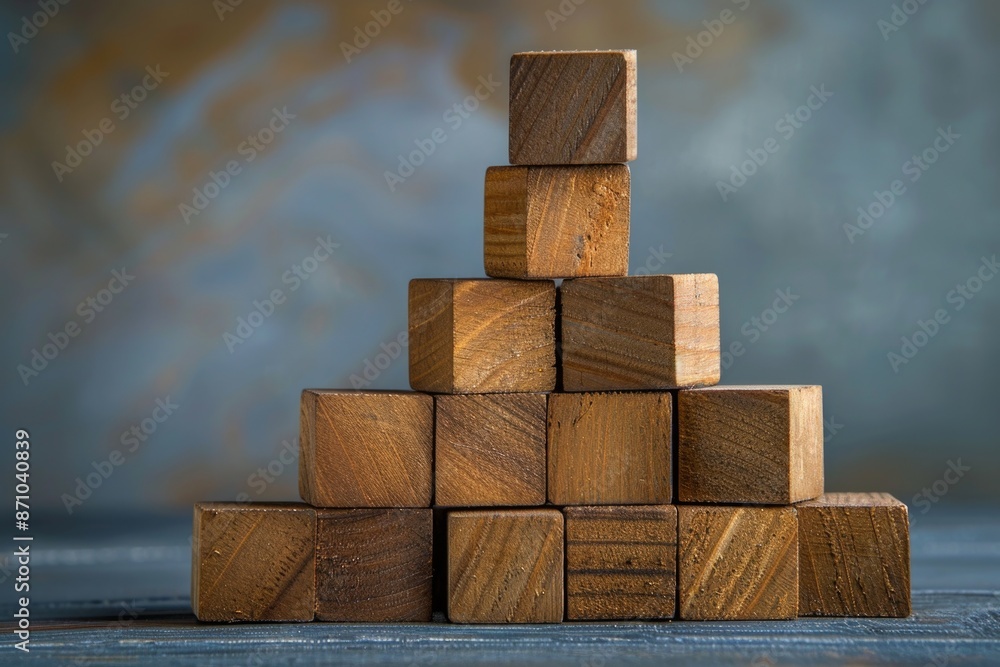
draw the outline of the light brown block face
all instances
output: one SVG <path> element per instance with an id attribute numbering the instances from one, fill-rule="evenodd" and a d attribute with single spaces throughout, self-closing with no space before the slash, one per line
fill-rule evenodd
<path id="1" fill-rule="evenodd" d="M 417 279 L 409 283 L 409 338 L 410 384 L 416 390 L 437 393 L 551 392 L 555 387 L 555 284 L 551 281 L 490 280 L 486 279 L 453 280 Z"/>
<path id="2" fill-rule="evenodd" d="M 517 53 L 510 60 L 509 161 L 516 165 L 595 164 L 620 163 L 635 160 L 637 153 L 636 106 L 636 52 L 632 50 L 616 51 L 540 52 Z"/>
<path id="3" fill-rule="evenodd" d="M 671 505 L 653 506 L 597 506 L 565 508 L 567 620 L 624 620 L 673 618 L 675 612 L 677 540 L 677 508 Z"/>
<path id="4" fill-rule="evenodd" d="M 199 503 L 194 508 L 192 578 L 192 609 L 199 620 L 221 622 L 248 621 L 313 621 L 315 600 L 314 567 L 316 516 L 312 508 L 302 505 L 290 504 Z"/>
<path id="5" fill-rule="evenodd" d="M 304 390 L 301 399 L 299 489 L 302 499 L 316 507 L 355 508 L 392 507 L 429 507 L 432 499 L 433 419 L 433 398 L 429 395 L 407 392 Z"/>
<path id="6" fill-rule="evenodd" d="M 555 505 L 595 505 L 664 504 L 671 502 L 671 395 L 665 392 L 633 393 L 554 393 L 549 395 L 548 440 L 548 500 Z"/>
<path id="7" fill-rule="evenodd" d="M 497 506 L 544 505 L 546 498 L 546 437 L 547 395 L 538 393 L 521 394 L 447 395 L 435 397 L 435 504 L 439 506 Z"/>
<path id="8" fill-rule="evenodd" d="M 630 196 L 630 174 L 627 165 L 587 165 L 583 166 L 520 167 L 516 166 L 491 167 L 486 171 L 485 192 L 485 269 L 488 276 L 503 278 L 565 278 L 583 276 L 625 276 L 628 270 Z"/>
<path id="9" fill-rule="evenodd" d="M 908 514 L 906 505 L 886 493 L 828 493 L 815 500 L 798 504 L 800 570 L 799 593 L 799 615 L 804 616 L 903 617 L 910 615 L 910 559 Z"/>
<path id="10" fill-rule="evenodd" d="M 797 616 L 798 590 L 798 550 L 795 508 L 782 507 L 679 506 L 678 570 L 679 618 L 686 620 L 744 620 L 791 619 Z"/>
<path id="11" fill-rule="evenodd" d="M 824 481 L 823 444 L 822 389 L 818 386 L 720 386 L 678 392 L 678 500 L 682 502 L 754 504 L 788 504 L 814 498 L 822 494 Z"/>
<path id="12" fill-rule="evenodd" d="M 555 509 L 455 511 L 448 514 L 448 617 L 453 623 L 555 623 L 563 621 L 564 605 L 564 551 L 563 514 Z"/>
<path id="13" fill-rule="evenodd" d="M 563 282 L 560 288 L 561 304 L 561 363 L 564 391 L 661 389 L 716 384 L 720 378 L 720 350 L 718 278 L 713 274 L 686 274 L 573 279 Z"/>
<path id="14" fill-rule="evenodd" d="M 432 611 L 433 509 L 349 509 L 349 510 L 317 510 L 316 579 L 316 619 L 322 621 L 355 622 L 431 622 Z"/>

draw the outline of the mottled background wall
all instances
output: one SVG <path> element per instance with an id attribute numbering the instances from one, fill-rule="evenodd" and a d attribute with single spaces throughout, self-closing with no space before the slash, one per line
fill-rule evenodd
<path id="1" fill-rule="evenodd" d="M 527 1 L 498 3 L 421 0 L 410 2 L 347 60 L 343 48 L 388 2 L 244 2 L 236 7 L 205 1 L 166 3 L 69 2 L 35 34 L 22 20 L 41 10 L 35 1 L 3 5 L 0 249 L 3 438 L 28 427 L 34 443 L 34 503 L 61 511 L 70 493 L 83 501 L 74 512 L 184 508 L 198 498 L 294 498 L 294 465 L 268 483 L 254 476 L 259 467 L 281 468 L 280 454 L 297 435 L 298 392 L 304 386 L 348 386 L 367 369 L 375 387 L 406 387 L 406 358 L 378 357 L 406 327 L 406 281 L 413 276 L 482 276 L 482 192 L 485 167 L 507 162 L 507 65 L 511 52 L 535 49 L 637 48 L 639 56 L 639 159 L 632 164 L 632 271 L 718 272 L 722 286 L 722 344 L 742 343 L 723 374 L 726 383 L 823 383 L 826 392 L 828 488 L 887 489 L 910 503 L 958 460 L 969 472 L 948 475 L 948 500 L 997 497 L 1000 460 L 997 391 L 1000 280 L 977 282 L 1000 247 L 998 161 L 999 4 L 987 0 L 893 4 L 890 0 L 681 2 Z M 440 126 L 448 139 L 392 192 L 384 174 Z M 284 298 L 243 343 L 223 339 L 277 288 Z M 476 90 L 481 77 L 502 82 L 468 117 L 445 113 Z M 847 230 L 896 178 L 904 188 L 881 216 Z M 309 258 L 327 236 L 336 247 L 303 282 L 285 273 Z M 142 441 L 126 433 L 154 414 L 158 399 L 179 406 Z M 906 164 L 949 130 L 957 136 L 925 171 Z M 283 130 L 258 151 L 242 143 L 271 123 L 276 108 L 295 117 L 272 121 Z M 900 348 L 940 308 L 946 321 L 917 349 Z M 120 293 L 101 292 L 121 269 L 134 277 Z M 209 185 L 231 160 L 240 168 L 223 188 Z M 95 490 L 80 487 L 99 468 L 113 471 Z M 66 148 L 98 138 L 101 142 L 76 160 Z M 774 149 L 762 166 L 743 162 L 766 145 Z M 769 312 L 779 292 L 790 292 L 785 313 Z M 888 353 L 917 353 L 893 369 Z M 206 205 L 186 220 L 179 205 Z M 949 292 L 971 280 L 968 299 Z"/>

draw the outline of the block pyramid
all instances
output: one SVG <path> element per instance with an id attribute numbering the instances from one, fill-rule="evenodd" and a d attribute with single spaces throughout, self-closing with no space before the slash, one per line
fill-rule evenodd
<path id="1" fill-rule="evenodd" d="M 299 481 L 302 504 L 199 503 L 194 512 L 192 607 L 202 621 L 428 622 L 437 605 L 453 623 L 551 623 L 582 620 L 744 620 L 826 616 L 908 616 L 910 609 L 907 507 L 886 493 L 824 493 L 822 395 L 820 386 L 720 386 L 719 284 L 714 274 L 628 276 L 630 173 L 627 163 L 636 157 L 636 52 L 624 51 L 515 53 L 510 66 L 510 166 L 489 167 L 485 176 L 484 255 L 487 279 L 416 279 L 409 284 L 409 391 L 306 390 L 302 393 Z"/>

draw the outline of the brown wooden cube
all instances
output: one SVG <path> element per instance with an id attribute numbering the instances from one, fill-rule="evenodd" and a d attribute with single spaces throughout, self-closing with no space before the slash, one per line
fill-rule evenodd
<path id="1" fill-rule="evenodd" d="M 439 506 L 497 506 L 544 505 L 546 498 L 546 421 L 547 395 L 539 393 L 516 394 L 444 395 L 435 397 L 435 504 Z"/>
<path id="2" fill-rule="evenodd" d="M 420 279 L 409 282 L 409 338 L 410 384 L 415 390 L 443 393 L 542 392 L 555 389 L 555 286 L 553 281 L 529 281 L 474 279 L 466 280 L 437 280 Z"/>
<path id="3" fill-rule="evenodd" d="M 785 504 L 815 498 L 824 492 L 822 391 L 820 386 L 719 386 L 678 392 L 678 501 L 683 502 L 718 503 Z"/>
<path id="4" fill-rule="evenodd" d="M 509 159 L 512 164 L 588 164 L 621 163 L 634 160 L 637 154 L 636 107 L 636 53 L 633 49 L 623 51 L 531 52 L 514 54 L 510 63 Z"/>
<path id="5" fill-rule="evenodd" d="M 906 505 L 886 493 L 827 493 L 817 499 L 798 504 L 800 577 L 799 582 L 799 615 L 804 616 L 903 617 L 910 615 L 910 562 L 908 514 Z"/>
<path id="6" fill-rule="evenodd" d="M 597 505 L 666 504 L 672 501 L 671 459 L 672 397 L 666 392 L 637 392 L 633 393 L 554 393 L 549 396 L 548 427 L 548 500 L 555 505 Z"/>
<path id="7" fill-rule="evenodd" d="M 677 541 L 677 508 L 671 505 L 648 506 L 597 506 L 565 508 L 567 620 L 606 620 L 669 619 L 675 614 Z"/>
<path id="8" fill-rule="evenodd" d="M 448 515 L 448 617 L 453 623 L 554 623 L 563 621 L 564 605 L 564 551 L 563 514 L 554 509 L 454 511 Z"/>
<path id="9" fill-rule="evenodd" d="M 791 619 L 797 616 L 798 590 L 798 552 L 796 513 L 793 507 L 685 506 L 678 506 L 679 531 L 678 546 L 678 584 L 679 618 L 687 620 L 742 620 Z"/>
<path id="10" fill-rule="evenodd" d="M 720 378 L 720 350 L 718 278 L 713 274 L 685 274 L 572 279 L 563 282 L 560 288 L 561 306 L 561 365 L 564 391 L 659 389 L 716 384 Z"/>
<path id="11" fill-rule="evenodd" d="M 347 509 L 347 510 L 317 510 L 316 575 L 316 619 L 323 621 L 356 622 L 430 622 L 432 614 L 433 509 Z"/>
<path id="12" fill-rule="evenodd" d="M 302 392 L 299 474 L 299 489 L 302 499 L 316 507 L 354 508 L 385 507 L 429 507 L 432 499 L 433 419 L 433 396 L 409 392 L 306 390 Z"/>
<path id="13" fill-rule="evenodd" d="M 230 622 L 237 621 L 313 621 L 315 600 L 314 567 L 316 516 L 313 508 L 295 504 L 197 503 L 194 508 L 192 578 L 192 609 L 200 621 Z"/>
<path id="14" fill-rule="evenodd" d="M 485 269 L 488 276 L 506 278 L 565 278 L 581 276 L 625 276 L 628 270 L 630 193 L 630 173 L 627 165 L 584 165 L 580 166 L 507 166 L 491 167 L 486 171 L 485 192 Z"/>

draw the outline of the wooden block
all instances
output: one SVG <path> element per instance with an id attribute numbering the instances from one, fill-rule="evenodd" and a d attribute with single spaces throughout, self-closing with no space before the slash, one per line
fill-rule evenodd
<path id="1" fill-rule="evenodd" d="M 669 619 L 675 614 L 677 541 L 677 508 L 671 505 L 653 506 L 597 506 L 565 508 L 567 620 L 608 620 Z"/>
<path id="2" fill-rule="evenodd" d="M 908 513 L 906 505 L 886 493 L 828 493 L 815 500 L 798 504 L 800 569 L 799 592 L 799 614 L 805 616 L 900 617 L 910 615 L 910 562 Z"/>
<path id="3" fill-rule="evenodd" d="M 299 474 L 299 491 L 303 500 L 317 507 L 361 508 L 376 507 L 429 507 L 432 499 L 433 417 L 433 398 L 429 395 L 407 392 L 306 390 L 302 392 Z"/>
<path id="4" fill-rule="evenodd" d="M 410 384 L 415 390 L 443 393 L 542 392 L 555 389 L 555 286 L 553 281 L 529 281 L 474 279 L 466 280 L 435 280 L 420 279 L 409 282 L 409 340 Z"/>
<path id="5" fill-rule="evenodd" d="M 636 106 L 636 52 L 632 50 L 616 51 L 532 52 L 514 54 L 510 63 L 509 159 L 512 164 L 589 164 L 620 163 L 635 160 L 637 153 Z"/>
<path id="6" fill-rule="evenodd" d="M 447 576 L 448 561 L 447 556 L 447 509 L 436 507 L 432 509 L 433 515 L 433 538 L 434 542 L 433 565 L 433 594 L 432 609 L 435 616 L 440 615 L 446 618 L 447 612 L 447 591 L 448 587 Z"/>
<path id="7" fill-rule="evenodd" d="M 222 622 L 247 621 L 313 621 L 315 603 L 314 566 L 316 523 L 315 511 L 307 506 L 294 504 L 199 503 L 194 508 L 192 578 L 192 609 L 199 620 Z"/>
<path id="8" fill-rule="evenodd" d="M 627 165 L 585 165 L 544 167 L 502 166 L 489 168 L 486 173 L 485 190 L 485 269 L 488 276 L 511 278 L 565 278 L 581 276 L 625 276 L 628 270 L 630 200 L 630 173 Z"/>
<path id="9" fill-rule="evenodd" d="M 678 570 L 679 618 L 687 620 L 744 620 L 791 619 L 797 616 L 798 590 L 798 553 L 796 512 L 789 507 L 679 506 Z"/>
<path id="10" fill-rule="evenodd" d="M 630 393 L 554 393 L 549 395 L 548 429 L 548 500 L 555 505 L 597 505 L 666 504 L 672 501 L 671 457 L 672 397 L 666 392 Z"/>
<path id="11" fill-rule="evenodd" d="M 720 386 L 678 392 L 678 500 L 682 502 L 770 504 L 788 504 L 818 497 L 824 486 L 822 391 L 820 386 Z"/>
<path id="12" fill-rule="evenodd" d="M 562 621 L 564 608 L 564 564 L 563 515 L 556 509 L 453 511 L 448 515 L 448 617 L 453 623 L 553 623 Z"/>
<path id="13" fill-rule="evenodd" d="M 322 621 L 357 622 L 431 622 L 432 611 L 433 509 L 348 509 L 348 510 L 317 510 L 316 577 L 316 619 Z"/>
<path id="14" fill-rule="evenodd" d="M 561 365 L 564 391 L 659 389 L 716 384 L 720 378 L 720 350 L 718 278 L 713 274 L 687 274 L 574 279 L 563 282 L 560 288 L 561 304 Z"/>
<path id="15" fill-rule="evenodd" d="M 539 393 L 518 394 L 446 395 L 435 398 L 435 504 L 439 506 L 494 506 L 543 505 L 546 500 L 546 435 L 547 395 Z"/>

